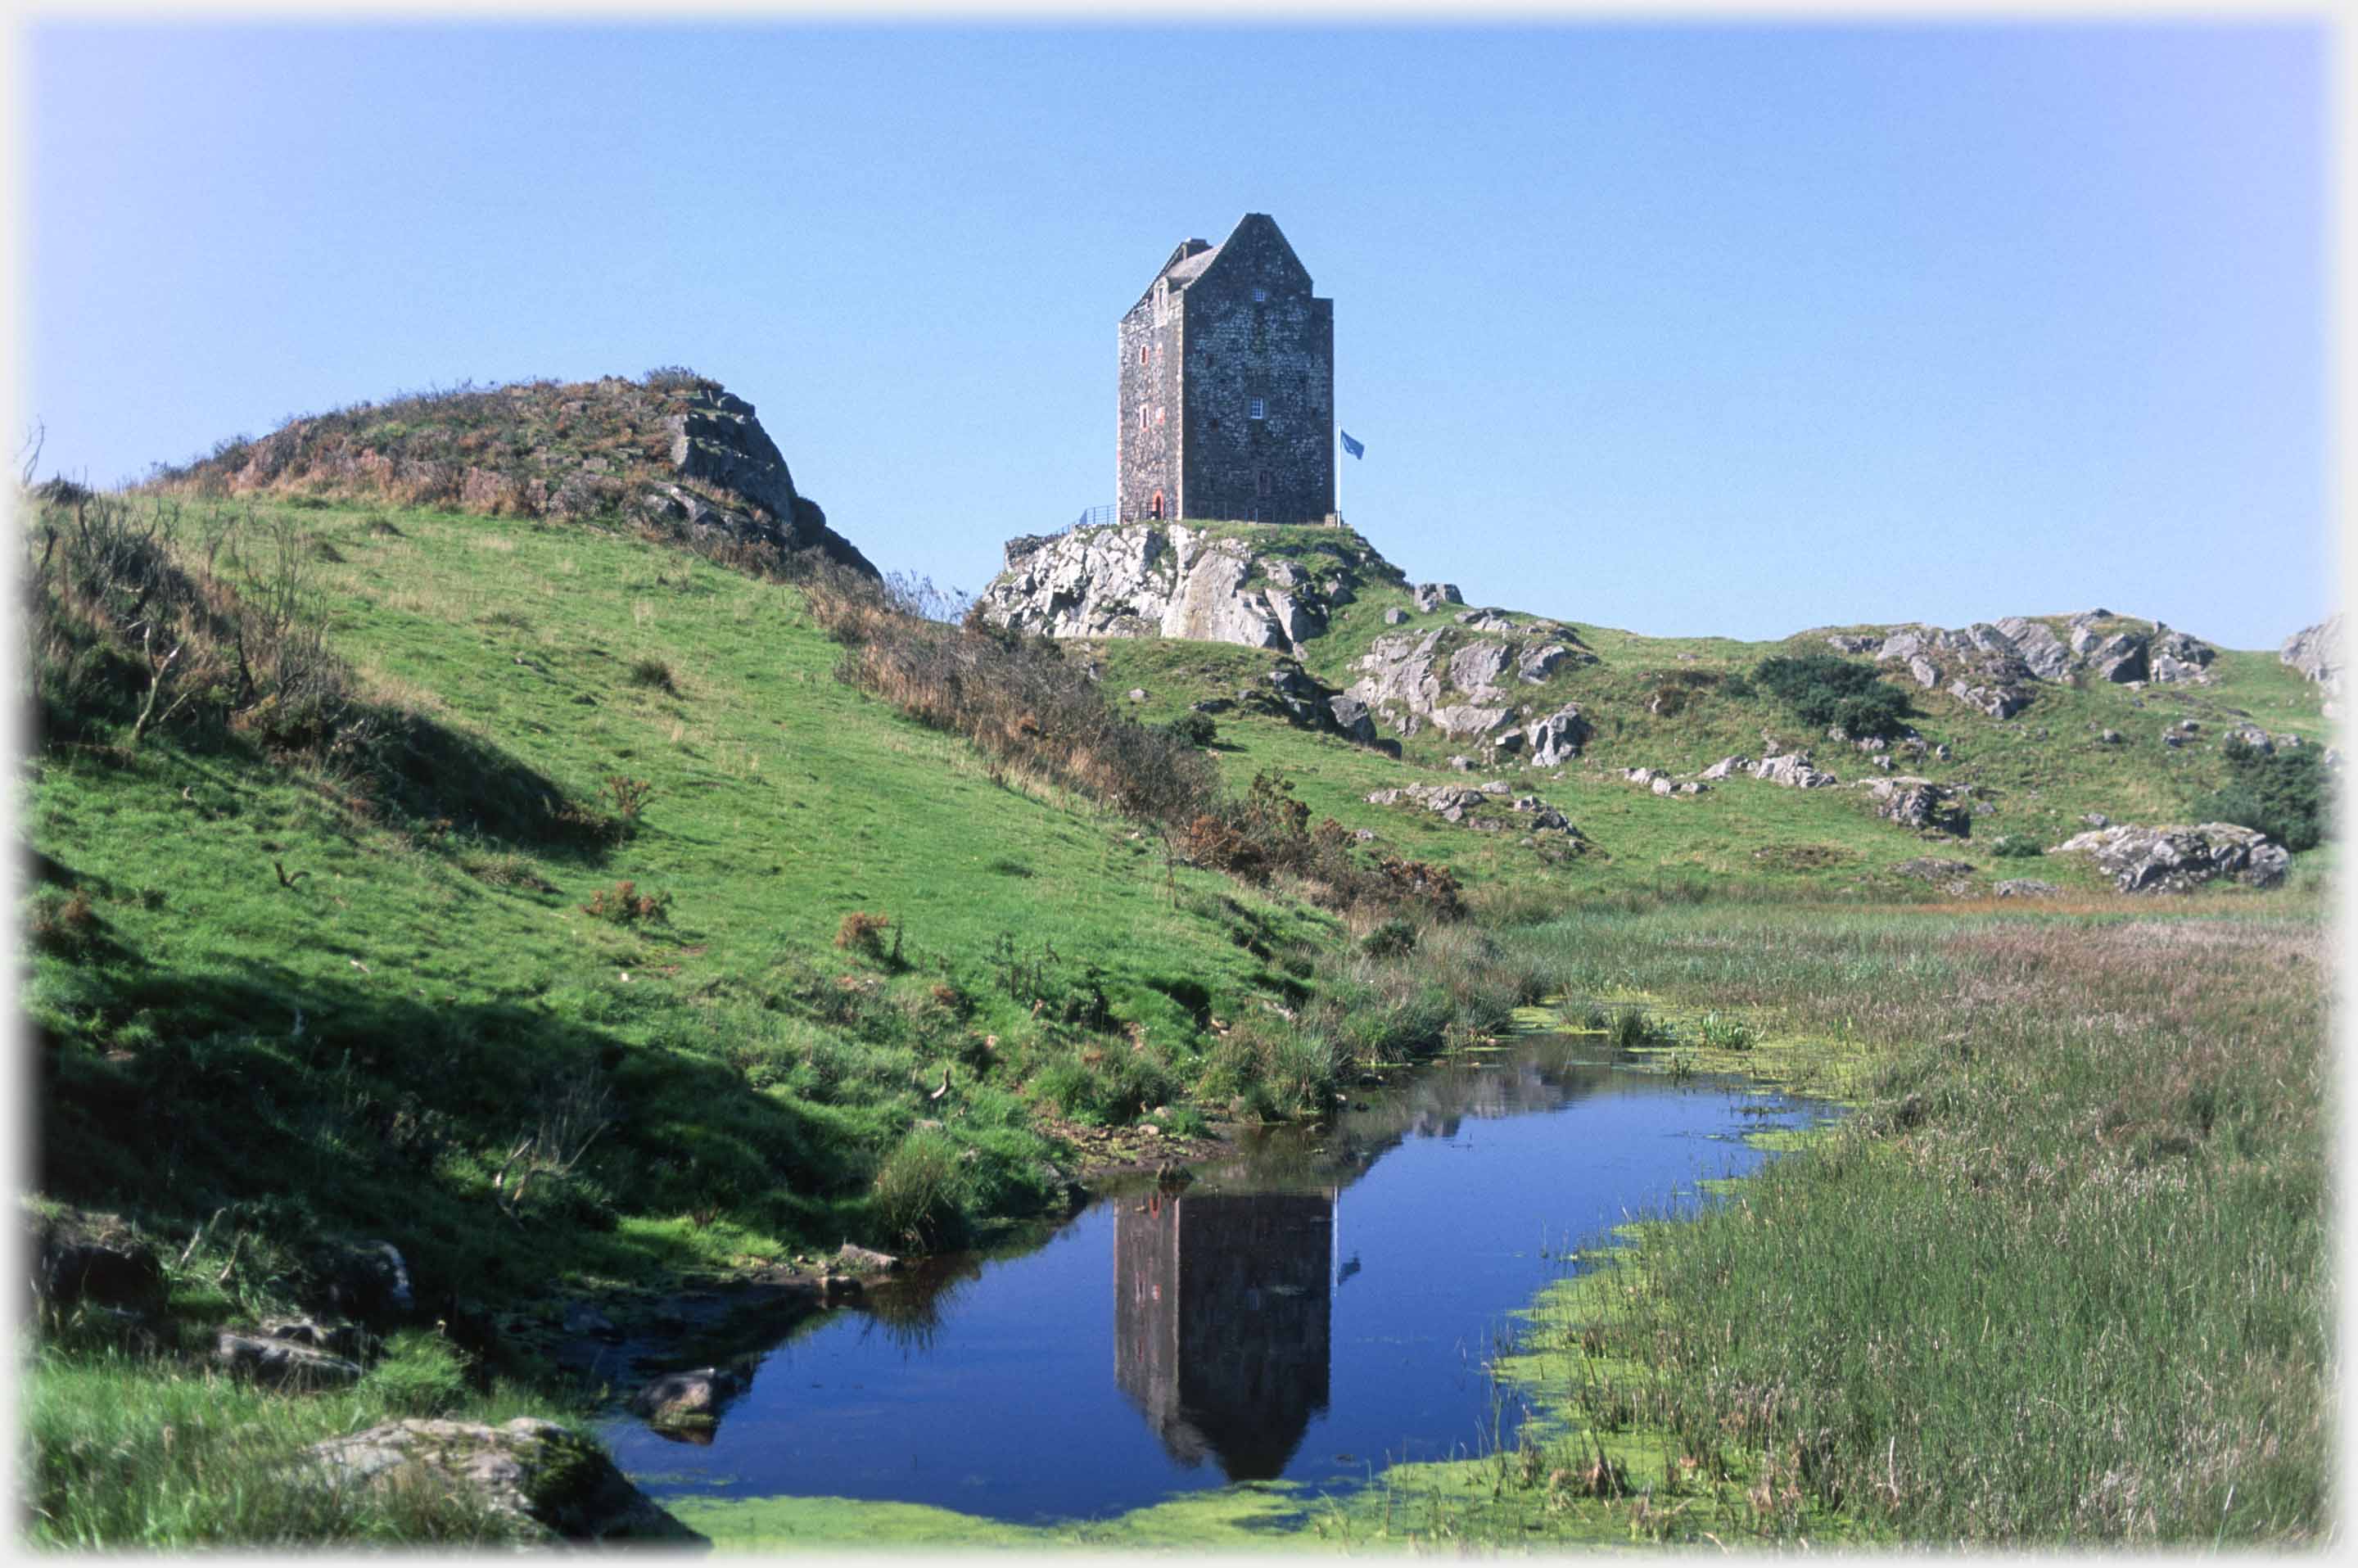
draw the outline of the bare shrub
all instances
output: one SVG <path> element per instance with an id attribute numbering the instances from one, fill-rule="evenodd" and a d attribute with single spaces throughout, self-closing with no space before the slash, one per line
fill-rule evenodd
<path id="1" fill-rule="evenodd" d="M 1154 828 L 1174 858 L 1260 884 L 1282 875 L 1299 881 L 1307 896 L 1336 909 L 1415 903 L 1447 918 L 1463 912 L 1455 880 L 1442 869 L 1410 862 L 1367 864 L 1354 851 L 1349 832 L 1330 818 L 1315 824 L 1282 776 L 1260 776 L 1241 800 L 1224 789 L 1217 762 L 1180 735 L 1142 725 L 1109 707 L 1086 672 L 1067 663 L 1054 641 L 973 622 L 956 627 L 913 612 L 906 585 L 884 585 L 822 561 L 773 559 L 772 567 L 800 583 L 821 626 L 847 650 L 838 675 L 927 725 L 963 736 L 1000 764 L 1104 804 Z"/>
<path id="2" fill-rule="evenodd" d="M 611 888 L 598 890 L 590 903 L 578 906 L 588 915 L 614 925 L 667 924 L 672 897 L 669 893 L 640 894 L 633 881 L 626 879 L 616 882 Z"/>
<path id="3" fill-rule="evenodd" d="M 884 956 L 882 935 L 892 925 L 887 916 L 861 912 L 851 912 L 843 916 L 833 943 L 837 948 L 879 958 Z"/>

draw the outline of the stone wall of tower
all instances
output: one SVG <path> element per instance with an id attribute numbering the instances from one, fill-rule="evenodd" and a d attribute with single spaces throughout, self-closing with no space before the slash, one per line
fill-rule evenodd
<path id="1" fill-rule="evenodd" d="M 1163 517 L 1178 517 L 1183 474 L 1181 458 L 1184 420 L 1179 380 L 1184 319 L 1179 299 L 1160 281 L 1121 321 L 1119 330 L 1117 507 L 1123 521 L 1143 520 L 1155 515 L 1154 498 L 1161 493 Z"/>
<path id="2" fill-rule="evenodd" d="M 1289 523 L 1318 523 L 1334 512 L 1333 301 L 1314 297 L 1310 277 L 1267 219 L 1248 219 L 1222 247 L 1217 262 L 1184 292 L 1184 391 L 1183 484 L 1186 517 Z M 1260 402 L 1262 417 L 1251 417 L 1254 399 Z"/>

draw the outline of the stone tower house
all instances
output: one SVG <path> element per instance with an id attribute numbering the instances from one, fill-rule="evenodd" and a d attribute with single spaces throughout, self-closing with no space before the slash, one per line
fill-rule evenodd
<path id="1" fill-rule="evenodd" d="M 1317 524 L 1334 514 L 1333 341 L 1332 300 L 1314 297 L 1310 276 L 1271 216 L 1249 212 L 1217 247 L 1193 237 L 1181 243 L 1119 326 L 1118 516 L 1124 521 L 1184 518 Z"/>

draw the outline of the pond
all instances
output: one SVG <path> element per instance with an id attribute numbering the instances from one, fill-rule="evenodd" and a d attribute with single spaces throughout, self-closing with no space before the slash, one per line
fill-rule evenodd
<path id="1" fill-rule="evenodd" d="M 1365 1482 L 1387 1463 L 1482 1452 L 1512 1434 L 1521 1411 L 1486 1377 L 1485 1364 L 1534 1294 L 1626 1218 L 1693 1206 L 1699 1179 L 1745 1174 L 1766 1158 L 1744 1135 L 1823 1120 L 1828 1108 L 1727 1080 L 1687 1078 L 1598 1060 L 1598 1041 L 1541 1036 L 1425 1068 L 1345 1109 L 1327 1126 L 1251 1135 L 1184 1188 L 1111 1191 L 1022 1250 L 939 1259 L 732 1364 L 750 1382 L 706 1439 L 691 1445 L 622 1419 L 603 1430 L 622 1468 L 656 1498 L 799 1495 L 915 1502 L 1024 1523 L 1115 1515 L 1190 1489 L 1281 1477 L 1334 1490 Z"/>

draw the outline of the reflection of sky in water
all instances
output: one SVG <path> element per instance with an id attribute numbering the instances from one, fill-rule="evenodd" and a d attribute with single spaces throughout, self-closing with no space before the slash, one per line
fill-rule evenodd
<path id="1" fill-rule="evenodd" d="M 1388 1459 L 1480 1450 L 1493 1430 L 1493 1400 L 1482 1366 L 1516 1310 L 1563 1266 L 1547 1255 L 1593 1239 L 1636 1211 L 1659 1210 L 1699 1178 L 1743 1173 L 1762 1157 L 1736 1139 L 1758 1125 L 1792 1125 L 1809 1113 L 1758 1118 L 1758 1098 L 1572 1062 L 1552 1043 L 1431 1074 L 1318 1134 L 1282 1131 L 1213 1166 L 1179 1195 L 1138 1193 L 1096 1204 L 1029 1254 L 942 1271 L 948 1287 L 927 1302 L 904 1301 L 885 1319 L 850 1311 L 770 1352 L 708 1447 L 683 1447 L 622 1422 L 607 1429 L 623 1467 L 658 1492 L 824 1495 L 922 1502 L 1022 1520 L 1121 1512 L 1178 1490 L 1277 1475 L 1314 1483 L 1357 1480 Z"/>

